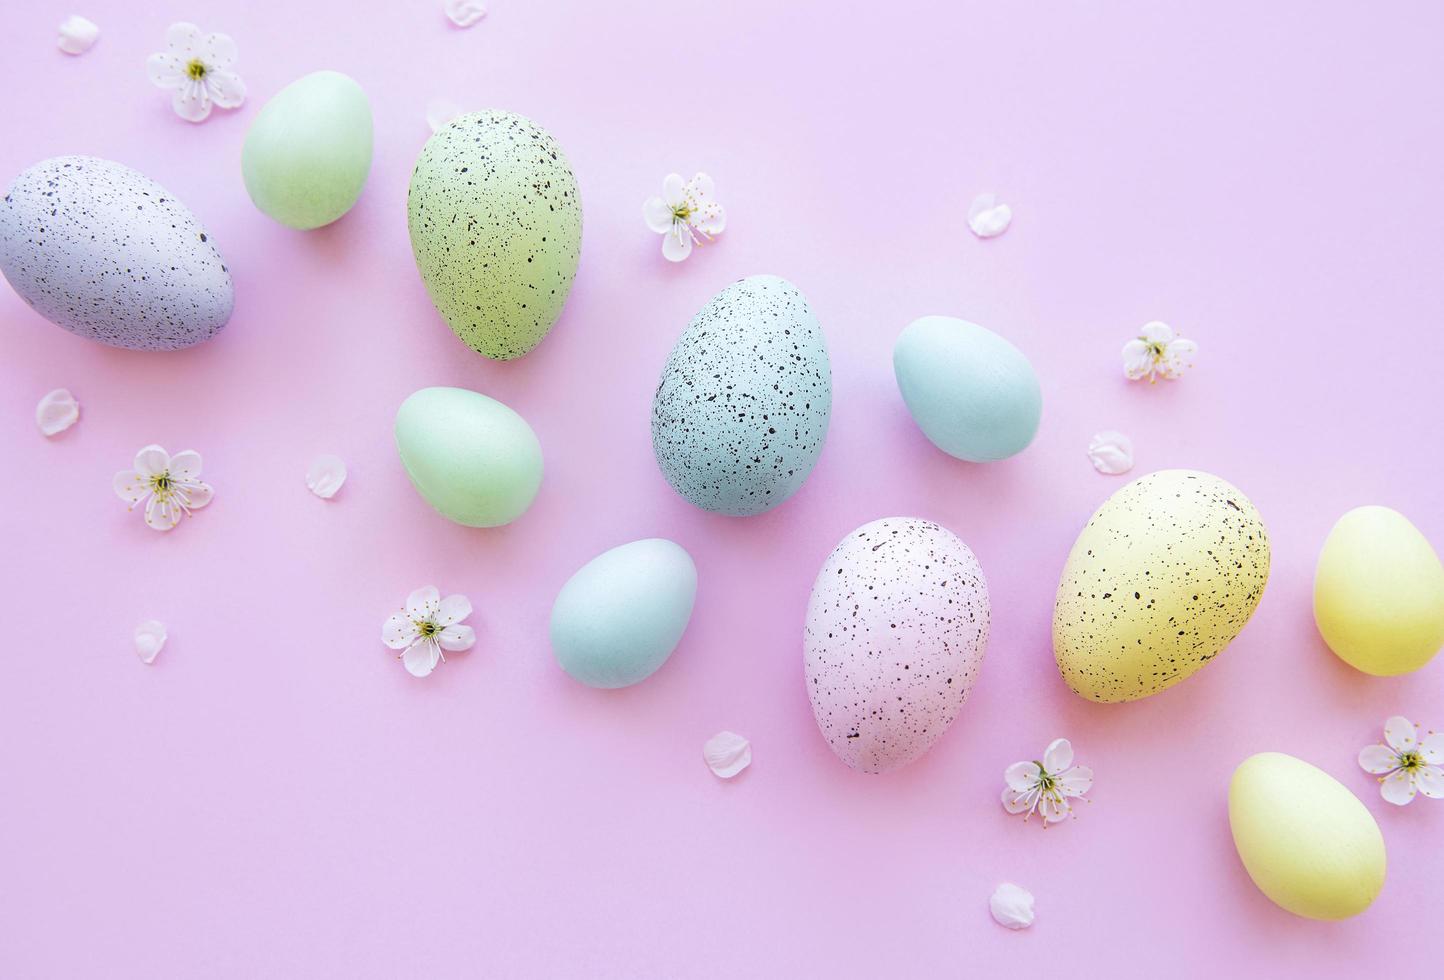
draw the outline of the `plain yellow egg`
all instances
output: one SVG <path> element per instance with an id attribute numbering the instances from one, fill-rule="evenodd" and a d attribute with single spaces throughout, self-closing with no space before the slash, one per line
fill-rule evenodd
<path id="1" fill-rule="evenodd" d="M 1340 658 L 1365 673 L 1382 676 L 1397 675 L 1420 669 L 1444 646 L 1444 566 L 1427 539 L 1403 514 L 1382 506 L 1364 506 L 1347 512 L 1336 524 L 1326 540 L 1317 565 L 1314 589 L 1315 620 L 1325 641 Z"/>
<path id="2" fill-rule="evenodd" d="M 1336 920 L 1350 917 L 1364 911 L 1378 895 L 1385 880 L 1386 858 L 1383 838 L 1375 820 L 1360 800 L 1336 779 L 1306 762 L 1282 753 L 1266 752 L 1250 756 L 1234 771 L 1229 790 L 1229 820 L 1236 848 L 1250 877 L 1265 895 L 1286 910 L 1311 919 Z"/>

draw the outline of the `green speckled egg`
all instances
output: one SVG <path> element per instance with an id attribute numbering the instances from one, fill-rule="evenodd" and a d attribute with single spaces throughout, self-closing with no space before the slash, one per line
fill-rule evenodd
<path id="1" fill-rule="evenodd" d="M 336 221 L 355 204 L 367 179 L 372 158 L 373 126 L 371 110 L 366 94 L 352 78 L 334 71 L 317 71 L 292 83 L 267 102 L 251 125 L 243 147 L 242 166 L 245 185 L 257 208 L 280 223 L 299 230 L 313 229 Z"/>
<path id="2" fill-rule="evenodd" d="M 411 481 L 421 496 L 445 517 L 460 524 L 477 527 L 490 527 L 508 524 L 527 510 L 539 489 L 542 476 L 542 452 L 535 433 L 520 415 L 500 402 L 470 390 L 447 387 L 429 387 L 411 394 L 398 410 L 394 431 L 400 457 Z"/>
<path id="3" fill-rule="evenodd" d="M 1076 693 L 1098 702 L 1131 701 L 1154 694 L 1192 675 L 1224 650 L 1248 622 L 1261 598 L 1270 570 L 1270 543 L 1257 509 L 1238 489 L 1216 476 L 1192 470 L 1165 470 L 1149 474 L 1121 488 L 1105 501 L 1081 532 L 1066 561 L 1056 598 L 1053 626 L 1055 656 L 1062 677 Z"/>
<path id="4" fill-rule="evenodd" d="M 408 193 L 408 226 L 417 267 L 435 306 L 454 332 L 470 347 L 489 358 L 505 360 L 521 357 L 537 346 L 559 317 L 578 265 L 583 218 L 575 179 L 559 144 L 547 131 L 523 116 L 500 110 L 486 110 L 458 117 L 427 140 L 414 169 Z"/>

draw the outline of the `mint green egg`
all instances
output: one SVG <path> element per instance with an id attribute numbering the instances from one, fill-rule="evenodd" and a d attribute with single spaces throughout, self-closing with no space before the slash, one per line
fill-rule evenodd
<path id="1" fill-rule="evenodd" d="M 372 160 L 373 126 L 370 104 L 362 88 L 352 78 L 334 71 L 316 71 L 288 85 L 266 103 L 251 124 L 242 150 L 242 170 L 246 188 L 256 206 L 271 218 L 291 228 L 306 230 L 329 224 L 344 215 L 356 202 L 366 181 Z"/>
<path id="2" fill-rule="evenodd" d="M 1035 436 L 1041 417 L 1041 390 L 1034 368 L 1023 353 L 1003 337 L 981 326 L 954 317 L 926 316 L 913 321 L 900 335 L 893 352 L 897 384 L 910 414 L 929 440 L 949 455 L 973 462 L 998 461 L 1024 450 Z"/>
<path id="3" fill-rule="evenodd" d="M 672 541 L 657 538 L 634 541 L 612 549 L 591 560 L 570 578 L 556 597 L 550 620 L 550 636 L 555 657 L 566 672 L 581 683 L 598 688 L 620 688 L 640 682 L 660 668 L 680 642 L 694 606 L 697 583 L 696 568 L 688 552 Z"/>
<path id="4" fill-rule="evenodd" d="M 561 312 L 577 269 L 581 238 L 582 216 L 576 181 L 561 147 L 547 131 L 524 117 L 498 109 L 461 115 L 431 136 L 419 155 L 408 191 L 408 224 L 416 265 L 437 311 L 465 344 L 491 359 L 506 360 L 521 357 L 535 348 L 552 328 Z"/>
<path id="5" fill-rule="evenodd" d="M 525 419 L 503 403 L 471 390 L 448 387 L 429 387 L 413 393 L 402 404 L 396 416 L 395 435 L 399 456 L 416 490 L 437 512 L 457 523 L 478 528 L 509 524 L 527 510 L 539 489 L 542 476 L 542 455 L 539 441 Z"/>

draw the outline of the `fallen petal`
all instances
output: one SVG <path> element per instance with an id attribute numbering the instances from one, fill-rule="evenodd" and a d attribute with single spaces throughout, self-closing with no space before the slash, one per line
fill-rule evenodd
<path id="1" fill-rule="evenodd" d="M 339 457 L 329 454 L 323 454 L 315 459 L 307 472 L 306 481 L 308 489 L 317 496 L 324 499 L 330 499 L 340 490 L 347 477 L 347 470 L 345 464 Z"/>
<path id="2" fill-rule="evenodd" d="M 476 0 L 445 0 L 444 9 L 447 16 L 456 26 L 464 28 L 472 26 L 486 16 L 487 11 L 484 5 Z"/>
<path id="3" fill-rule="evenodd" d="M 36 412 L 36 422 L 43 435 L 51 437 L 71 427 L 79 419 L 79 404 L 67 389 L 61 388 L 52 391 L 43 397 L 37 405 Z"/>
<path id="4" fill-rule="evenodd" d="M 458 104 L 448 99 L 438 98 L 430 101 L 427 106 L 426 113 L 426 120 L 432 132 L 438 131 L 455 118 L 463 114 L 465 110 Z"/>
<path id="5" fill-rule="evenodd" d="M 1133 444 L 1127 436 L 1114 430 L 1106 430 L 1093 435 L 1088 447 L 1088 455 L 1093 465 L 1098 472 L 1109 475 L 1119 475 L 1132 469 L 1134 464 Z"/>
<path id="6" fill-rule="evenodd" d="M 1006 928 L 1016 930 L 1028 928 L 1034 922 L 1034 896 L 1026 890 L 1012 883 L 1002 883 L 990 897 L 990 911 L 995 921 Z"/>
<path id="7" fill-rule="evenodd" d="M 146 620 L 136 627 L 134 634 L 134 641 L 137 654 L 142 662 L 148 665 L 152 663 L 166 642 L 167 634 L 165 626 L 157 620 Z"/>
<path id="8" fill-rule="evenodd" d="M 975 235 L 981 238 L 990 238 L 1002 234 L 1010 225 L 1012 213 L 1010 207 L 1006 204 L 998 203 L 994 194 L 986 193 L 977 196 L 970 207 L 968 215 L 969 227 Z"/>
<path id="9" fill-rule="evenodd" d="M 712 737 L 705 743 L 703 752 L 705 761 L 714 774 L 723 779 L 730 779 L 749 766 L 752 760 L 750 742 L 745 738 L 730 731 L 722 731 Z"/>
<path id="10" fill-rule="evenodd" d="M 86 18 L 76 15 L 70 15 L 59 26 L 58 48 L 63 52 L 72 55 L 79 55 L 89 50 L 97 40 L 99 32 L 98 26 Z"/>

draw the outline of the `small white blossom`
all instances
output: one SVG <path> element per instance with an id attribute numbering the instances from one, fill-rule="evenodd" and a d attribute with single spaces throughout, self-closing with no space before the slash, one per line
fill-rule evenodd
<path id="1" fill-rule="evenodd" d="M 646 224 L 652 231 L 664 235 L 662 250 L 664 257 L 673 262 L 679 262 L 690 256 L 694 243 L 699 244 L 721 233 L 725 227 L 725 210 L 713 199 L 714 183 L 710 175 L 699 173 L 685 183 L 679 174 L 673 173 L 664 178 L 662 195 L 653 197 L 644 202 L 643 213 Z"/>
<path id="2" fill-rule="evenodd" d="M 227 109 L 239 107 L 246 96 L 246 88 L 241 78 L 231 70 L 238 56 L 236 44 L 227 34 L 204 34 L 194 24 L 174 23 L 166 30 L 167 51 L 151 55 L 146 64 L 150 80 L 158 87 L 172 91 L 172 104 L 177 115 L 190 122 L 201 122 L 209 116 L 212 104 Z"/>
<path id="3" fill-rule="evenodd" d="M 1190 340 L 1176 337 L 1172 328 L 1158 320 L 1145 325 L 1138 336 L 1125 344 L 1122 350 L 1125 375 L 1131 380 L 1147 379 L 1152 383 L 1159 377 L 1170 380 L 1178 378 L 1184 370 L 1192 365 L 1192 359 L 1197 351 L 1197 344 Z"/>
<path id="4" fill-rule="evenodd" d="M 398 656 L 409 673 L 418 677 L 426 677 L 445 659 L 443 651 L 465 651 L 475 644 L 474 629 L 459 624 L 472 613 L 472 607 L 466 596 L 454 595 L 442 599 L 436 586 L 428 586 L 416 590 L 408 597 L 405 608 L 391 615 L 383 625 L 383 642 L 390 648 L 403 651 Z"/>
<path id="5" fill-rule="evenodd" d="M 1025 820 L 1035 812 L 1041 812 L 1044 826 L 1062 820 L 1071 813 L 1073 798 L 1080 798 L 1091 788 L 1093 776 L 1092 768 L 1072 766 L 1074 754 L 1071 744 L 1067 739 L 1060 738 L 1053 741 L 1046 750 L 1041 761 L 1018 762 L 1008 767 L 1004 775 L 1006 784 L 1002 796 L 1003 805 L 1010 814 L 1025 813 Z"/>
<path id="6" fill-rule="evenodd" d="M 1378 776 L 1383 799 L 1395 805 L 1404 806 L 1411 802 L 1417 793 L 1436 799 L 1444 798 L 1444 737 L 1444 732 L 1427 732 L 1423 740 L 1419 738 L 1416 726 L 1403 716 L 1393 716 L 1386 721 L 1384 731 L 1386 743 L 1368 746 L 1359 753 L 1358 762 L 1364 770 Z"/>
<path id="7" fill-rule="evenodd" d="M 194 510 L 206 506 L 213 498 L 213 487 L 199 480 L 202 463 L 201 456 L 191 449 L 171 457 L 160 445 L 149 445 L 140 450 L 134 459 L 133 469 L 118 472 L 112 481 L 116 494 L 133 508 L 144 502 L 144 522 L 154 530 L 168 531 Z"/>

